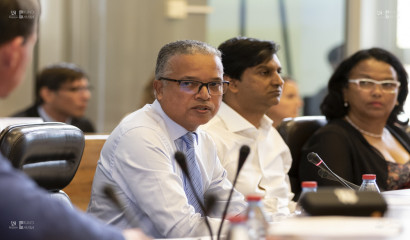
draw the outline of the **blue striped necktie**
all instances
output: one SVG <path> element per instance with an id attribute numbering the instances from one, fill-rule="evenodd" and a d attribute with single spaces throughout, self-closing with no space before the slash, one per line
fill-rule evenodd
<path id="1" fill-rule="evenodd" d="M 193 191 L 195 191 L 199 197 L 201 202 L 204 203 L 203 196 L 203 192 L 202 177 L 200 169 L 195 156 L 195 150 L 194 145 L 195 141 L 195 137 L 193 132 L 189 132 L 180 138 L 185 142 L 186 149 L 184 147 L 184 152 L 186 156 L 187 166 L 189 173 L 191 179 L 194 187 L 194 189 L 192 189 L 187 181 L 186 176 L 184 182 L 184 190 L 188 199 L 188 203 L 195 208 L 195 212 L 199 213 L 203 216 L 205 216 L 199 204 L 194 195 Z"/>

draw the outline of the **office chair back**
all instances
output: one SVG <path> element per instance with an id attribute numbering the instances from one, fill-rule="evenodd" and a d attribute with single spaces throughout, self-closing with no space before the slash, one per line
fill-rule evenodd
<path id="1" fill-rule="evenodd" d="M 298 200 L 301 189 L 301 183 L 299 177 L 299 165 L 301 158 L 301 150 L 303 146 L 316 130 L 325 125 L 326 125 L 327 121 L 324 116 L 300 116 L 302 117 L 288 118 L 284 119 L 277 129 L 280 134 L 289 148 L 292 156 L 292 165 L 290 170 L 289 175 L 292 191 L 295 195 L 294 200 Z"/>
<path id="2" fill-rule="evenodd" d="M 23 171 L 30 177 L 40 186 L 53 193 L 52 197 L 60 199 L 61 201 L 70 202 L 68 196 L 61 190 L 69 184 L 73 178 L 79 166 L 83 152 L 85 142 L 83 132 L 78 128 L 64 123 L 52 122 L 44 122 L 46 123 L 24 124 L 11 125 L 5 128 L 0 134 L 0 150 L 3 155 L 10 160 L 14 167 Z"/>

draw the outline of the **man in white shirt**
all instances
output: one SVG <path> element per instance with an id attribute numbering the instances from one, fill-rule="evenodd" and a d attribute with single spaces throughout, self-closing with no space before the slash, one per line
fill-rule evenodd
<path id="1" fill-rule="evenodd" d="M 211 119 L 219 109 L 223 95 L 229 84 L 223 81 L 223 70 L 220 51 L 202 42 L 190 40 L 171 42 L 164 46 L 158 54 L 154 84 L 156 99 L 153 104 L 147 104 L 141 109 L 128 115 L 114 130 L 103 147 L 92 186 L 92 194 L 88 211 L 104 221 L 122 228 L 128 228 L 137 224 L 148 234 L 156 238 L 174 238 L 209 235 L 204 222 L 205 217 L 192 195 L 192 191 L 183 172 L 175 160 L 174 155 L 176 151 L 187 151 L 187 163 L 193 156 L 197 179 L 191 175 L 202 204 L 207 195 L 217 196 L 218 200 L 208 219 L 215 234 L 220 224 L 220 219 L 232 185 L 217 156 L 215 144 L 207 134 L 197 128 Z M 125 205 L 125 210 L 121 212 L 100 190 L 108 184 L 112 185 L 116 194 Z M 230 206 L 230 214 L 238 214 L 244 212 L 247 205 L 240 193 L 235 191 Z M 183 138 L 189 134 L 194 142 L 194 154 L 189 154 L 189 143 Z M 135 218 L 131 221 L 125 217 L 124 211 Z"/>
<path id="2" fill-rule="evenodd" d="M 245 195 L 257 193 L 264 196 L 263 202 L 266 212 L 277 215 L 288 214 L 294 209 L 293 194 L 290 187 L 289 178 L 287 174 L 291 166 L 292 159 L 289 149 L 277 131 L 272 126 L 272 120 L 265 115 L 268 109 L 279 102 L 283 85 L 283 81 L 280 75 L 281 71 L 281 65 L 276 53 L 279 47 L 273 42 L 241 37 L 229 39 L 220 45 L 219 49 L 222 53 L 222 61 L 224 68 L 224 79 L 230 83 L 217 116 L 201 128 L 209 133 L 217 145 L 219 159 L 228 173 L 228 178 L 232 181 L 236 174 L 238 162 L 239 150 L 242 145 L 249 145 L 251 151 L 238 177 L 236 189 Z"/>

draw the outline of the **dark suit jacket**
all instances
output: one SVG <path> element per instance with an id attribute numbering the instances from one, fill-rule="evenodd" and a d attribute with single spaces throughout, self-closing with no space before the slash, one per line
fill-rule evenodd
<path id="1" fill-rule="evenodd" d="M 93 133 L 96 131 L 95 130 L 92 124 L 88 119 L 84 118 L 72 118 L 72 120 L 71 125 L 75 126 L 82 130 L 83 132 L 88 133 Z M 19 112 L 12 115 L 12 117 L 40 117 L 40 116 L 37 109 L 38 105 L 34 105 L 24 110 Z"/>
<path id="2" fill-rule="evenodd" d="M 116 239 L 124 239 L 120 231 L 112 227 L 105 224 L 91 216 L 71 208 L 67 205 L 50 197 L 49 193 L 39 187 L 23 173 L 13 168 L 9 162 L 0 153 L 0 224 L 0 239 L 29 239 L 34 240 L 53 239 L 66 240 L 89 239 L 101 240 Z"/>

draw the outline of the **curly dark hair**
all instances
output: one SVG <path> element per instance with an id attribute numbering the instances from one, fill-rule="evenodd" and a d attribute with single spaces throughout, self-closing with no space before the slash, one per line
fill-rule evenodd
<path id="1" fill-rule="evenodd" d="M 386 63 L 392 66 L 395 70 L 398 76 L 398 79 L 401 84 L 398 96 L 398 105 L 394 107 L 388 119 L 387 123 L 390 124 L 396 123 L 405 124 L 398 120 L 398 115 L 403 112 L 403 108 L 408 92 L 408 76 L 405 69 L 399 59 L 391 53 L 381 48 L 370 48 L 372 49 L 360 50 L 348 58 L 341 62 L 334 72 L 328 83 L 328 94 L 324 99 L 320 107 L 323 115 L 325 115 L 328 120 L 344 117 L 348 112 L 348 108 L 344 107 L 343 88 L 347 87 L 349 75 L 352 69 L 361 61 L 369 59 L 375 59 Z"/>

